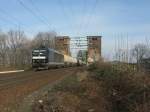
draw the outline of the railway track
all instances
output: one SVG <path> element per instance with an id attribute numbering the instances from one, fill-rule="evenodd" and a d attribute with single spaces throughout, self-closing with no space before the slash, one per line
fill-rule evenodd
<path id="1" fill-rule="evenodd" d="M 39 72 L 30 71 L 19 73 L 15 73 L 4 75 L 0 75 L 0 91 L 6 89 L 8 89 L 15 86 L 20 84 L 27 83 L 29 81 L 33 80 L 37 80 L 41 78 L 51 76 L 49 75 L 56 73 L 54 72 L 59 71 L 63 70 L 62 71 L 72 70 L 75 68 L 61 68 L 59 69 L 55 69 L 44 71 L 37 71 Z M 64 75 L 63 73 L 62 75 Z"/>
<path id="2" fill-rule="evenodd" d="M 34 72 L 36 71 L 27 71 L 18 73 L 0 74 L 0 112 L 5 112 L 5 108 L 16 109 L 16 108 L 22 102 L 24 98 L 30 94 L 31 94 L 36 91 L 39 90 L 47 85 L 55 84 L 56 82 L 61 80 L 67 76 L 74 74 L 80 70 L 81 69 L 85 69 L 82 67 L 72 67 L 68 68 L 64 68 L 54 69 L 42 71 Z"/>

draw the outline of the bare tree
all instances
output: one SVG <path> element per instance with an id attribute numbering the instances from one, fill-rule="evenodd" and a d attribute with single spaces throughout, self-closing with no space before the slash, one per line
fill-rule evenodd
<path id="1" fill-rule="evenodd" d="M 7 35 L 2 32 L 0 32 L 0 53 L 1 65 L 4 66 L 5 66 L 6 62 L 6 57 L 8 48 L 7 43 Z"/>
<path id="2" fill-rule="evenodd" d="M 8 32 L 8 40 L 9 52 L 10 64 L 15 66 L 19 66 L 25 64 L 24 60 L 25 62 L 24 58 L 27 54 L 24 53 L 27 52 L 25 53 L 29 52 L 29 49 L 28 49 L 26 44 L 29 44 L 29 42 L 23 31 L 14 31 L 12 30 Z"/>
<path id="3" fill-rule="evenodd" d="M 132 50 L 132 55 L 135 59 L 137 63 L 137 68 L 139 69 L 140 64 L 142 60 L 142 59 L 146 57 L 146 55 L 149 51 L 146 45 L 144 44 L 136 44 Z"/>
<path id="4" fill-rule="evenodd" d="M 11 30 L 7 33 L 3 33 L 5 32 L 0 31 L 0 64 L 2 68 L 7 67 L 16 68 L 20 67 L 22 68 L 31 65 L 31 57 L 32 49 L 36 47 L 38 47 L 42 45 L 47 47 L 54 48 L 55 44 L 55 40 L 56 34 L 55 32 L 39 32 L 35 37 L 33 40 L 31 40 L 28 38 L 27 37 L 23 31 L 17 30 Z"/>
<path id="5" fill-rule="evenodd" d="M 35 37 L 32 42 L 33 47 L 37 47 L 44 46 L 52 48 L 54 48 L 55 44 L 55 42 L 56 32 L 39 32 Z"/>

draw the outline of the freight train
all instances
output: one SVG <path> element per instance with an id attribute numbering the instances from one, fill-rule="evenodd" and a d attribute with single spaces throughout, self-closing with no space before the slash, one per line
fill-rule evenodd
<path id="1" fill-rule="evenodd" d="M 53 49 L 49 48 L 39 48 L 37 49 L 33 49 L 32 54 L 32 68 L 37 70 L 38 69 L 47 69 L 52 68 L 65 67 L 74 66 L 81 65 L 83 64 L 81 60 L 77 60 L 77 59 L 67 55 L 65 55 Z"/>

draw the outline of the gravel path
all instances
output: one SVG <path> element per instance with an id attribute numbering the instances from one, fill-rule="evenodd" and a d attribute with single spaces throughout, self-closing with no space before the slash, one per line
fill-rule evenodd
<path id="1" fill-rule="evenodd" d="M 12 110 L 16 110 L 19 108 L 20 104 L 23 100 L 25 97 L 25 102 L 32 102 L 31 100 L 29 101 L 30 97 L 30 94 L 32 94 L 31 96 L 35 96 L 40 93 L 40 91 L 44 91 L 45 90 L 65 77 L 69 75 L 71 75 L 78 71 L 79 67 L 74 67 L 76 68 L 64 68 L 51 70 L 34 72 L 35 71 L 28 71 L 17 73 L 1 74 L 0 77 L 0 112 L 16 112 Z M 18 112 L 22 112 L 23 111 L 18 111 Z M 28 94 L 29 96 L 27 99 Z M 24 109 L 23 105 L 22 106 Z M 37 91 L 38 89 L 39 91 Z M 41 89 L 42 88 L 44 89 Z"/>

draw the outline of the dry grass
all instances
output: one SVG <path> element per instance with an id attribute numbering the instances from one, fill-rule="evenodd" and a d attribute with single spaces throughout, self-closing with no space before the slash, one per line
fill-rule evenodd
<path id="1" fill-rule="evenodd" d="M 112 111 L 117 112 L 149 112 L 150 98 L 150 75 L 148 74 L 140 73 L 131 71 L 127 68 L 122 69 L 118 69 L 118 67 L 115 68 L 113 65 L 106 63 L 99 63 L 95 65 L 91 65 L 91 66 L 95 66 L 97 67 L 93 70 L 91 71 L 93 72 L 91 76 L 93 78 L 97 80 L 102 82 L 103 87 L 105 91 L 104 91 L 108 101 L 112 103 L 111 104 Z"/>
<path id="2" fill-rule="evenodd" d="M 0 64 L 0 71 L 6 71 L 17 70 L 21 69 L 26 70 L 31 70 L 32 69 L 31 65 L 19 66 L 1 66 Z"/>
<path id="3" fill-rule="evenodd" d="M 86 71 L 81 71 L 75 75 L 69 77 L 64 80 L 59 84 L 55 86 L 53 90 L 48 93 L 44 99 L 42 96 L 43 103 L 38 103 L 38 99 L 35 104 L 34 106 L 33 104 L 33 112 L 88 112 L 149 112 L 150 108 L 150 78 L 149 74 L 139 73 L 136 72 L 131 70 L 130 72 L 129 68 L 123 69 L 118 69 L 118 65 L 114 66 L 109 63 L 99 62 L 89 66 L 88 68 L 88 72 Z M 47 108 L 50 107 L 52 108 Z"/>
<path id="4" fill-rule="evenodd" d="M 100 85 L 99 81 L 95 81 L 95 80 L 88 77 L 84 78 L 86 77 L 81 76 L 81 72 L 69 77 L 64 80 L 59 84 L 54 87 L 45 97 L 40 98 L 41 99 L 45 102 L 41 103 L 38 103 L 39 98 L 36 102 L 33 106 L 33 112 L 73 112 L 107 112 L 107 110 L 106 105 L 108 104 L 105 99 L 103 92 L 103 90 L 97 85 Z M 84 71 L 82 75 L 87 76 L 88 76 L 87 72 Z M 47 108 L 47 107 L 51 107 L 52 108 Z M 41 108 L 42 106 L 42 110 Z M 49 103 L 46 103 L 47 102 Z"/>

